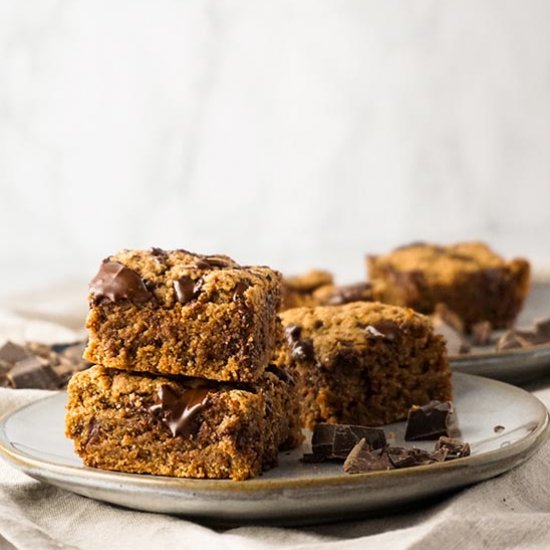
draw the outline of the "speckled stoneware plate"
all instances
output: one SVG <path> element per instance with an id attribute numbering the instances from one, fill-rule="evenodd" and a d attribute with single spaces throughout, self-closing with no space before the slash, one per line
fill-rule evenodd
<path id="1" fill-rule="evenodd" d="M 406 469 L 353 475 L 343 473 L 341 464 L 304 464 L 299 461 L 304 449 L 280 454 L 280 466 L 255 479 L 242 482 L 223 480 L 194 480 L 108 472 L 84 467 L 63 434 L 65 393 L 60 393 L 22 408 L 3 419 L 0 424 L 0 453 L 6 460 L 32 477 L 88 497 L 139 510 L 176 514 L 219 524 L 303 524 L 348 519 L 354 517 L 393 512 L 411 506 L 417 507 L 424 501 L 500 474 L 526 461 L 548 436 L 548 413 L 543 404 L 524 390 L 496 381 L 457 373 L 454 378 L 454 399 L 463 439 L 471 443 L 472 456 L 458 460 Z M 395 444 L 402 445 L 405 422 L 386 426 L 387 432 L 395 432 Z M 432 449 L 434 442 L 418 442 L 415 446 Z M 504 430 L 495 433 L 495 426 L 504 426 Z"/>
<path id="2" fill-rule="evenodd" d="M 496 352 L 491 348 L 485 347 L 473 348 L 472 353 L 451 357 L 451 366 L 455 371 L 482 376 L 517 384 L 528 382 L 544 376 L 550 376 L 550 344 L 544 344 L 529 348 Z M 517 326 L 522 327 L 531 327 L 535 320 L 550 317 L 550 282 L 542 281 L 537 281 L 533 285 L 522 312 L 518 319 Z"/>

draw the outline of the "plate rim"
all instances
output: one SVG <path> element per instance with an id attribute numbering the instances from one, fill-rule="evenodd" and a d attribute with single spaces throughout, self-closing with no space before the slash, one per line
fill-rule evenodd
<path id="1" fill-rule="evenodd" d="M 339 486 L 343 488 L 363 486 L 370 480 L 387 478 L 393 480 L 400 477 L 450 471 L 465 467 L 485 466 L 519 454 L 528 449 L 536 450 L 550 435 L 550 413 L 544 404 L 533 394 L 510 384 L 489 378 L 463 373 L 453 373 L 453 377 L 483 380 L 487 385 L 505 385 L 508 390 L 524 393 L 536 401 L 545 413 L 531 432 L 521 439 L 507 446 L 451 461 L 388 471 L 379 471 L 343 476 L 342 474 L 323 477 L 267 479 L 261 477 L 240 481 L 225 479 L 196 479 L 128 473 L 97 469 L 84 466 L 65 465 L 33 457 L 23 451 L 14 448 L 7 437 L 6 424 L 10 418 L 22 411 L 44 401 L 58 398 L 65 392 L 60 391 L 6 413 L 0 419 L 0 456 L 17 468 L 32 476 L 32 471 L 38 476 L 40 471 L 96 487 L 100 483 L 130 484 L 134 487 L 138 486 L 145 490 L 159 488 L 195 492 L 200 491 L 203 496 L 220 492 L 238 494 L 247 496 L 268 492 L 276 492 L 306 488 L 315 488 L 331 486 Z"/>
<path id="2" fill-rule="evenodd" d="M 468 353 L 457 355 L 449 355 L 448 359 L 451 365 L 465 362 L 491 360 L 513 358 L 511 357 L 521 358 L 522 356 L 535 354 L 536 352 L 543 351 L 547 351 L 550 358 L 550 342 L 536 345 L 527 348 L 521 348 L 496 351 L 485 353 Z M 542 355 L 547 355 L 546 353 Z"/>

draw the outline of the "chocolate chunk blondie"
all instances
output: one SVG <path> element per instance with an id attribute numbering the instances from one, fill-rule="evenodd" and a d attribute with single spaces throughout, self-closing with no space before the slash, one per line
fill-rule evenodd
<path id="1" fill-rule="evenodd" d="M 90 309 L 86 324 L 90 338 L 84 355 L 90 362 L 112 368 L 163 374 L 192 376 L 222 381 L 252 382 L 260 378 L 273 351 L 280 328 L 276 313 L 280 306 L 281 278 L 279 273 L 266 267 L 241 266 L 227 256 L 204 256 L 181 250 L 166 251 L 156 248 L 148 250 L 125 250 L 106 259 L 90 284 Z"/>
<path id="2" fill-rule="evenodd" d="M 446 401 L 451 399 L 451 373 L 447 362 L 444 338 L 435 334 L 429 319 L 409 309 L 375 303 L 356 302 L 348 305 L 292 309 L 280 314 L 288 340 L 288 345 L 282 345 L 276 355 L 275 364 L 288 366 L 290 373 L 296 380 L 304 425 L 311 428 L 321 422 L 343 424 L 380 425 L 404 419 L 412 405 L 422 406 L 433 400 Z"/>
<path id="3" fill-rule="evenodd" d="M 478 321 L 489 321 L 494 328 L 504 328 L 511 325 L 520 311 L 529 288 L 530 276 L 530 266 L 526 260 L 520 258 L 506 261 L 481 242 L 466 242 L 447 246 L 424 243 L 415 243 L 401 247 L 386 255 L 367 257 L 367 264 L 370 278 L 384 283 L 377 297 L 380 301 L 401 306 L 407 306 L 423 313 L 431 313 L 438 303 L 444 303 L 462 318 L 467 330 Z"/>
<path id="4" fill-rule="evenodd" d="M 191 378 L 152 376 L 95 366 L 73 376 L 69 384 L 65 434 L 74 441 L 75 449 L 88 466 L 111 470 L 182 477 L 247 479 L 276 464 L 278 448 L 294 448 L 301 440 L 298 416 L 298 404 L 291 381 L 274 368 L 266 371 L 254 385 L 241 387 Z"/>

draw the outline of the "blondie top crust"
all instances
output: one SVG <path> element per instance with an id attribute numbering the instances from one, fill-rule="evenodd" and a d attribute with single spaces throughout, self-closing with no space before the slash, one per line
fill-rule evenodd
<path id="1" fill-rule="evenodd" d="M 279 373 L 267 372 L 262 376 L 257 385 L 237 388 L 224 384 L 206 383 L 196 379 L 178 380 L 109 369 L 96 366 L 73 376 L 69 384 L 65 434 L 74 441 L 75 450 L 87 466 L 110 470 L 182 477 L 248 479 L 277 464 L 278 448 L 294 448 L 301 440 L 298 418 L 298 404 L 292 384 Z"/>
<path id="2" fill-rule="evenodd" d="M 461 317 L 467 329 L 477 322 L 489 321 L 494 328 L 503 328 L 512 324 L 522 306 L 529 289 L 530 267 L 526 260 L 520 258 L 506 261 L 482 242 L 467 242 L 446 246 L 424 243 L 414 243 L 401 247 L 386 255 L 366 257 L 370 280 L 384 281 L 378 293 L 378 299 L 391 304 L 410 307 L 423 313 L 432 313 L 438 303 L 444 303 Z"/>
<path id="3" fill-rule="evenodd" d="M 357 302 L 347 305 L 292 309 L 280 314 L 285 330 L 288 342 L 279 349 L 275 362 L 280 365 L 288 365 L 289 371 L 295 379 L 302 410 L 302 423 L 311 429 L 319 422 L 343 424 L 380 425 L 404 419 L 412 405 L 424 405 L 433 400 L 447 401 L 451 399 L 451 373 L 447 362 L 444 338 L 434 334 L 430 320 L 410 309 L 374 303 Z"/>
<path id="4" fill-rule="evenodd" d="M 86 325 L 90 336 L 84 356 L 91 362 L 113 368 L 154 373 L 194 376 L 223 381 L 253 382 L 261 376 L 273 351 L 280 327 L 276 314 L 280 304 L 281 275 L 266 267 L 240 266 L 227 256 L 202 256 L 182 250 L 165 251 L 158 249 L 144 250 L 125 250 L 106 259 L 90 284 L 90 308 Z"/>

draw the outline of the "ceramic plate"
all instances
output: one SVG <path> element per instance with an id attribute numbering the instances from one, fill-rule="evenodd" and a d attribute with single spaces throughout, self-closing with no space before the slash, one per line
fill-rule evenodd
<path id="1" fill-rule="evenodd" d="M 304 449 L 280 454 L 280 466 L 255 479 L 242 482 L 223 480 L 194 480 L 108 472 L 84 467 L 63 434 L 64 409 L 66 394 L 62 392 L 22 408 L 3 419 L 0 425 L 0 453 L 13 465 L 32 477 L 85 496 L 134 509 L 180 515 L 220 524 L 269 523 L 274 524 L 294 524 L 317 523 L 368 515 L 392 512 L 489 478 L 511 469 L 529 458 L 546 438 L 548 431 L 548 413 L 543 404 L 524 390 L 493 380 L 458 373 L 454 378 L 455 403 L 463 439 L 471 443 L 472 456 L 458 460 L 406 469 L 353 475 L 343 473 L 341 464 L 304 464 L 299 461 Z M 395 432 L 395 445 L 403 444 L 404 422 L 386 426 L 387 432 Z M 434 442 L 418 442 L 414 446 L 432 449 Z M 497 434 L 494 429 L 497 425 L 506 427 Z"/>
<path id="2" fill-rule="evenodd" d="M 550 377 L 550 343 L 527 349 L 521 349 L 496 352 L 489 348 L 474 348 L 472 353 L 459 356 L 451 357 L 451 367 L 456 371 L 488 377 L 512 383 L 524 383 L 546 375 Z M 550 317 L 550 282 L 539 282 L 534 284 L 525 304 L 524 308 L 518 319 L 517 326 L 522 327 L 531 327 L 536 319 L 546 318 Z"/>

